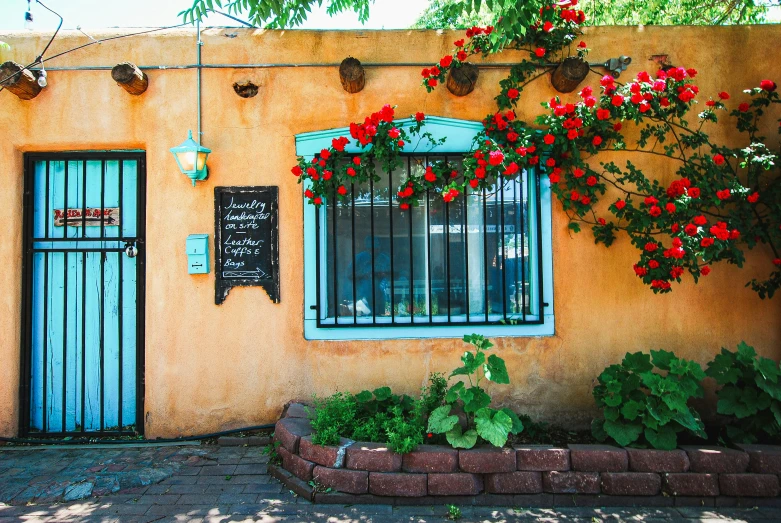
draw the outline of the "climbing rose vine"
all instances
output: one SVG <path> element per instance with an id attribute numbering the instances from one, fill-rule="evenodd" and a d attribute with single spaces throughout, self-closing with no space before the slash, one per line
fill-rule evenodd
<path id="1" fill-rule="evenodd" d="M 708 98 L 698 114 L 700 94 L 694 69 L 667 66 L 655 72 L 641 72 L 626 85 L 609 76 L 602 77 L 597 93 L 588 85 L 569 99 L 555 97 L 543 104 L 545 112 L 536 119 L 537 130 L 518 119 L 515 109 L 525 85 L 551 70 L 546 62 L 574 54 L 584 58 L 589 47 L 577 37 L 584 18 L 574 2 L 564 2 L 543 7 L 538 20 L 523 34 L 497 36 L 493 27 L 472 27 L 438 63 L 422 71 L 422 85 L 430 92 L 442 83 L 452 68 L 461 66 L 471 55 L 496 53 L 506 47 L 528 50 L 530 59 L 522 59 L 500 83 L 496 111 L 486 116 L 472 152 L 465 155 L 461 168 L 437 161 L 399 186 L 396 199 L 402 212 L 419 204 L 420 199 L 433 192 L 449 202 L 470 191 L 495 191 L 498 184 L 521 177 L 526 169 L 537 168 L 549 181 L 567 216 L 573 233 L 590 226 L 596 242 L 609 246 L 624 232 L 638 251 L 638 258 L 630 269 L 656 293 L 668 293 L 688 272 L 695 281 L 711 272 L 713 264 L 722 261 L 743 266 L 746 249 L 760 248 L 770 254 L 766 277 L 747 284 L 762 297 L 771 297 L 781 285 L 781 185 L 777 154 L 768 147 L 762 133 L 762 116 L 780 101 L 775 82 L 766 79 L 734 98 L 724 90 Z M 346 198 L 353 185 L 375 177 L 375 163 L 380 163 L 386 173 L 399 165 L 403 144 L 426 137 L 433 146 L 435 141 L 423 131 L 425 118 L 420 112 L 408 122 L 394 122 L 393 107 L 386 106 L 360 124 L 350 124 L 350 134 L 362 152 L 355 157 L 344 152 L 348 139 L 342 136 L 308 162 L 301 158 L 292 173 L 311 182 L 305 194 L 317 206 L 327 197 Z M 742 134 L 742 145 L 735 147 L 714 141 L 707 132 L 726 123 Z M 645 174 L 640 158 L 656 158 L 654 175 Z"/>

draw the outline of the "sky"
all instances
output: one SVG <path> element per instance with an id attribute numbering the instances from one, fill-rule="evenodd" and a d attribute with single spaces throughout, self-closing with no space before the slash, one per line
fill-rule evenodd
<path id="1" fill-rule="evenodd" d="M 182 21 L 176 14 L 192 5 L 192 0 L 43 0 L 47 6 L 63 16 L 63 29 L 75 29 L 79 26 L 84 30 L 114 27 L 160 27 L 178 24 Z M 344 13 L 332 18 L 327 15 L 325 7 L 313 10 L 302 29 L 396 29 L 410 27 L 428 5 L 428 0 L 376 0 L 370 11 L 370 18 L 365 25 L 361 25 L 356 13 Z M 27 0 L 0 0 L 0 29 L 24 29 L 24 15 L 27 10 Z M 31 4 L 35 30 L 54 30 L 59 20 L 33 0 Z M 213 14 L 206 19 L 205 25 L 236 26 L 237 22 L 217 14 Z"/>

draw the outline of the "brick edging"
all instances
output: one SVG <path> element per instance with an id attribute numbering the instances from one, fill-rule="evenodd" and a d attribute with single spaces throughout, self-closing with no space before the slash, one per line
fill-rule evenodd
<path id="1" fill-rule="evenodd" d="M 435 504 L 536 506 L 781 506 L 779 479 L 781 472 L 781 447 L 761 445 L 741 445 L 739 449 L 685 446 L 671 451 L 620 448 L 606 445 L 569 445 L 565 448 L 542 445 L 521 445 L 502 449 L 490 447 L 462 450 L 442 446 L 424 445 L 414 452 L 403 456 L 391 452 L 379 444 L 343 440 L 339 447 L 318 446 L 311 442 L 311 426 L 302 405 L 292 404 L 285 409 L 285 416 L 277 423 L 274 438 L 278 442 L 283 465 L 270 467 L 271 474 L 305 499 L 321 503 L 355 504 L 378 503 L 398 505 L 426 505 Z M 332 489 L 329 493 L 321 492 L 322 488 Z"/>

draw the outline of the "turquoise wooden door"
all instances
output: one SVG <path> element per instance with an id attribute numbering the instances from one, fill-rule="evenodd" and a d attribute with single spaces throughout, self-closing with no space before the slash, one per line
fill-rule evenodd
<path id="1" fill-rule="evenodd" d="M 25 312 L 23 359 L 24 402 L 26 406 L 21 422 L 21 433 L 71 434 L 80 433 L 133 433 L 142 431 L 143 291 L 144 157 L 142 153 L 63 154 L 27 155 L 26 163 L 25 293 L 23 297 Z"/>

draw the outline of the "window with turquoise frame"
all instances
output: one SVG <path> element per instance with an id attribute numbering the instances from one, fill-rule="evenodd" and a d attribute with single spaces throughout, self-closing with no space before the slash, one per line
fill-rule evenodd
<path id="1" fill-rule="evenodd" d="M 474 332 L 490 336 L 545 336 L 554 334 L 550 188 L 548 178 L 531 169 L 515 180 L 499 180 L 492 189 L 468 191 L 449 203 L 434 191 L 409 210 L 400 210 L 396 196 L 398 188 L 409 176 L 422 176 L 428 164 L 443 160 L 457 167 L 482 127 L 481 123 L 428 116 L 426 129 L 436 140 L 445 137 L 445 143 L 409 143 L 405 148 L 402 166 L 393 172 L 376 172 L 378 180 L 348 187 L 348 200 L 334 204 L 327 200 L 320 208 L 304 204 L 305 246 L 305 338 L 310 339 L 373 339 L 458 337 Z M 297 154 L 308 159 L 330 144 L 332 138 L 350 135 L 347 128 L 296 135 Z M 358 147 L 347 151 L 359 153 Z"/>

